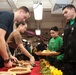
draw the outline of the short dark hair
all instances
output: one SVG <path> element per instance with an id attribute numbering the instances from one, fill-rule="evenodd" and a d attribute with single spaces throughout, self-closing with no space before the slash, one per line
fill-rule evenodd
<path id="1" fill-rule="evenodd" d="M 52 26 L 50 30 L 58 31 L 59 30 L 57 26 L 54 26 L 53 28 Z"/>
<path id="2" fill-rule="evenodd" d="M 66 7 L 67 8 L 71 9 L 74 8 L 76 12 L 76 9 L 74 5 L 70 4 L 67 5 L 62 8 L 63 11 Z"/>
<path id="3" fill-rule="evenodd" d="M 16 27 L 18 27 L 21 23 L 23 25 L 28 24 L 26 22 L 22 21 L 23 22 L 18 22 L 16 23 Z"/>
<path id="4" fill-rule="evenodd" d="M 23 10 L 27 13 L 28 12 L 30 12 L 28 8 L 25 6 L 20 6 L 22 7 L 18 8 L 18 10 L 22 9 Z"/>

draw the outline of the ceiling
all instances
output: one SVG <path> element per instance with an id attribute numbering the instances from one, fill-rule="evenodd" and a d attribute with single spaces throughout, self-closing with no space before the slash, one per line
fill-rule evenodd
<path id="1" fill-rule="evenodd" d="M 57 4 L 61 3 L 60 4 L 62 3 L 67 4 L 67 2 L 72 2 L 75 6 L 76 4 L 76 0 L 0 0 L 0 10 L 14 11 L 21 6 L 27 6 L 29 9 L 31 13 L 31 16 L 28 21 L 30 25 L 28 26 L 31 28 L 36 28 L 36 23 L 35 18 L 34 20 L 33 6 L 34 2 L 41 1 L 43 6 L 43 18 L 40 24 L 41 26 L 41 28 L 49 28 L 50 24 L 52 26 L 57 24 L 58 25 L 63 24 L 61 23 L 65 20 L 64 19 L 61 9 L 59 8 L 56 7 L 58 6 L 55 7 L 55 4 L 59 3 Z M 54 10 L 54 8 L 56 9 L 57 8 L 57 10 Z M 34 24 L 35 26 L 33 26 Z M 61 25 L 60 27 L 62 27 Z"/>
<path id="2" fill-rule="evenodd" d="M 74 5 L 76 6 L 76 0 L 5 0 L 0 0 L 0 10 L 14 11 L 21 6 L 27 6 L 29 9 L 31 13 L 31 17 L 29 18 L 27 22 L 28 22 L 28 29 L 35 31 L 36 28 L 39 27 L 40 27 L 43 36 L 44 35 L 45 37 L 45 34 L 48 35 L 49 29 L 53 26 L 58 26 L 59 28 L 63 28 L 65 24 L 65 20 L 62 13 L 61 9 L 62 3 L 67 4 L 69 2 L 70 2 Z M 34 1 L 41 1 L 43 6 L 43 19 L 41 21 L 37 21 L 34 19 L 33 6 Z M 58 2 L 58 3 L 57 5 L 56 1 Z M 58 7 L 56 6 L 60 6 L 60 8 Z M 57 7 L 57 11 L 56 9 Z M 60 5 L 59 3 L 60 2 Z"/>

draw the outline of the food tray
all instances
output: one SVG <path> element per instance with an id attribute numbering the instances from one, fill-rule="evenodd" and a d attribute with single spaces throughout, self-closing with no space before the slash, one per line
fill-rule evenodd
<path id="1" fill-rule="evenodd" d="M 8 69 L 8 72 L 12 72 L 18 74 L 26 74 L 31 72 L 32 71 L 28 68 L 20 67 L 16 67 L 14 68 Z"/>

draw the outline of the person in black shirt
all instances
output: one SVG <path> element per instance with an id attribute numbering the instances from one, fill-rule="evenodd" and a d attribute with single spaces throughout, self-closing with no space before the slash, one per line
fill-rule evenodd
<path id="1" fill-rule="evenodd" d="M 35 49 L 38 50 L 36 52 L 42 51 L 47 49 L 47 45 L 45 44 L 43 40 L 42 39 L 38 45 L 37 45 Z M 41 56 L 36 55 L 34 51 L 33 52 L 32 54 L 34 55 L 36 61 L 37 59 L 37 61 L 44 58 L 45 60 L 46 58 L 46 57 L 41 55 Z"/>
<path id="2" fill-rule="evenodd" d="M 63 40 L 63 44 L 60 49 L 55 52 L 53 52 L 49 55 L 56 55 L 64 53 L 64 59 L 63 57 L 64 65 L 64 66 L 62 70 L 63 70 L 63 74 L 66 75 L 75 75 L 76 73 L 76 9 L 74 5 L 68 4 L 70 5 L 65 5 L 67 6 L 63 7 L 62 11 L 63 10 L 64 17 L 68 20 L 65 27 L 64 28 L 64 33 Z"/>
<path id="3" fill-rule="evenodd" d="M 29 9 L 27 7 L 23 6 L 21 7 L 14 12 L 15 13 L 4 11 L 0 11 L 0 67 L 4 67 L 2 66 L 8 67 L 12 67 L 12 63 L 8 55 L 6 48 L 6 41 L 10 33 L 12 32 L 13 28 L 13 23 L 16 22 L 20 22 L 24 21 L 30 17 Z"/>

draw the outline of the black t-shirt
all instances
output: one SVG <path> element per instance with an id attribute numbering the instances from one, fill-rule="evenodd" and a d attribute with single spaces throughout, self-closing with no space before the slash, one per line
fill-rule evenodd
<path id="1" fill-rule="evenodd" d="M 5 39 L 6 41 L 9 35 L 13 30 L 13 25 L 14 13 L 5 11 L 0 11 L 0 28 L 4 29 L 6 32 Z"/>

